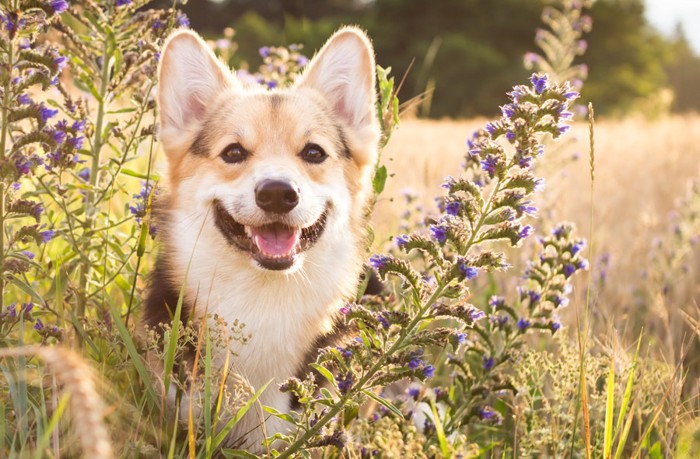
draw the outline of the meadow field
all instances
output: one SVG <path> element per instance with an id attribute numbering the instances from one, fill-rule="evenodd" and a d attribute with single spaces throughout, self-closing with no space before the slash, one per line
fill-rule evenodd
<path id="1" fill-rule="evenodd" d="M 320 349 L 304 374 L 254 388 L 236 368 L 236 357 L 248 339 L 244 324 L 209 315 L 203 320 L 181 320 L 184 286 L 164 323 L 147 330 L 140 318 L 160 243 L 156 206 L 167 185 L 167 165 L 158 137 L 157 79 L 162 43 L 173 30 L 190 24 L 180 10 L 147 10 L 148 0 L 32 1 L 9 0 L 0 9 L 0 391 L 0 458 L 257 457 L 229 435 L 250 410 L 289 426 L 257 445 L 266 457 L 389 458 L 433 458 L 444 457 L 697 458 L 700 443 L 700 115 L 645 114 L 631 109 L 624 116 L 587 118 L 580 96 L 586 92 L 583 36 L 591 27 L 587 1 L 557 0 L 541 14 L 548 31 L 535 34 L 543 55 L 528 58 L 530 76 L 516 82 L 488 112 L 502 113 L 491 119 L 431 120 L 400 114 L 397 76 L 377 66 L 377 115 L 382 128 L 381 157 L 373 171 L 365 266 L 380 276 L 384 290 L 370 295 L 360 281 L 356 295 L 341 301 L 334 314 L 349 336 Z M 237 77 L 270 90 L 293 84 L 309 61 L 298 45 L 271 47 L 261 43 L 259 68 L 248 66 Z M 299 405 L 286 414 L 262 405 L 258 399 L 264 390 L 288 392 Z M 207 43 L 227 63 L 237 50 L 233 28 Z"/>

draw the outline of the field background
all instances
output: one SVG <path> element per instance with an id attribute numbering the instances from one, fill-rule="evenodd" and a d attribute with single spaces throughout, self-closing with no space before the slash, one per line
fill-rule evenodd
<path id="1" fill-rule="evenodd" d="M 574 123 L 572 135 L 550 146 L 539 171 L 546 180 L 545 192 L 539 194 L 540 224 L 546 226 L 558 221 L 573 221 L 582 235 L 593 241 L 592 275 L 595 286 L 590 310 L 593 333 L 602 342 L 613 324 L 626 346 L 630 346 L 644 325 L 645 335 L 644 342 L 652 353 L 671 364 L 677 363 L 682 343 L 697 342 L 690 329 L 684 325 L 681 310 L 697 320 L 700 315 L 700 254 L 691 246 L 673 247 L 672 236 L 678 223 L 678 213 L 693 181 L 700 179 L 700 115 L 684 115 L 647 119 L 641 116 L 598 120 L 595 124 L 595 185 L 591 196 L 591 185 L 588 123 Z M 383 159 L 392 176 L 373 216 L 379 244 L 396 234 L 406 208 L 403 194 L 409 191 L 417 195 L 425 209 L 436 211 L 434 197 L 443 195 L 440 186 L 445 176 L 457 174 L 466 152 L 465 142 L 474 130 L 483 127 L 485 119 L 458 121 L 409 119 L 401 123 L 383 154 Z M 690 366 L 688 386 L 693 388 L 687 403 L 698 408 L 698 356 L 691 353 L 687 362 Z M 684 278 L 672 271 L 659 258 L 667 250 L 682 252 L 683 266 L 672 267 L 686 274 Z M 571 303 L 581 308 L 585 302 L 585 279 L 581 279 Z M 562 321 L 573 330 L 575 326 L 574 308 L 569 308 Z M 674 298 L 662 294 L 670 280 L 676 289 Z M 593 210 L 593 231 L 590 226 L 591 206 Z"/>

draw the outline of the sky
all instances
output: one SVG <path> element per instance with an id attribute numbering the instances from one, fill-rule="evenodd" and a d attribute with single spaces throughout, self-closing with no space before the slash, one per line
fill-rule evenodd
<path id="1" fill-rule="evenodd" d="M 696 54 L 700 54 L 700 0 L 646 0 L 646 16 L 653 25 L 665 35 L 670 36 L 674 33 L 676 26 L 679 22 L 683 25 L 684 32 Z"/>

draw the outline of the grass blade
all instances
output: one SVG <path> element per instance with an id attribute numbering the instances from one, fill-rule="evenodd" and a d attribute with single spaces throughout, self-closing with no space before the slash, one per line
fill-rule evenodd
<path id="1" fill-rule="evenodd" d="M 631 369 L 627 379 L 625 392 L 623 398 L 615 429 L 616 435 L 620 434 L 620 430 L 628 408 L 631 398 L 636 372 L 638 355 L 641 344 L 641 339 L 643 335 L 643 330 L 642 330 L 639 337 Z"/>
<path id="2" fill-rule="evenodd" d="M 215 450 L 226 437 L 231 430 L 247 412 L 253 404 L 257 401 L 260 396 L 273 380 L 270 380 L 260 388 L 236 414 L 233 418 L 229 420 L 221 431 L 215 436 L 212 447 Z"/>
<path id="3" fill-rule="evenodd" d="M 37 442 L 34 459 L 40 459 L 43 455 L 42 453 L 49 443 L 51 435 L 55 430 L 59 421 L 63 415 L 63 413 L 67 407 L 70 395 L 68 393 L 64 393 L 61 398 L 42 435 Z"/>
<path id="4" fill-rule="evenodd" d="M 613 345 L 613 351 L 610 360 L 610 369 L 607 384 L 607 396 L 605 414 L 604 439 L 604 458 L 609 459 L 612 453 L 613 427 L 614 406 L 615 374 L 615 350 Z"/>

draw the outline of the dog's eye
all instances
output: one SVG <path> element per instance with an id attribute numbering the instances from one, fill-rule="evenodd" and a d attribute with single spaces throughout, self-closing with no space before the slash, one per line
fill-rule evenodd
<path id="1" fill-rule="evenodd" d="M 320 146 L 316 144 L 308 143 L 304 148 L 300 154 L 301 157 L 304 161 L 315 164 L 322 163 L 328 156 L 324 150 Z"/>
<path id="2" fill-rule="evenodd" d="M 238 143 L 233 143 L 224 148 L 220 155 L 223 160 L 228 163 L 238 163 L 242 162 L 247 159 L 249 155 L 248 151 L 244 148 Z"/>

